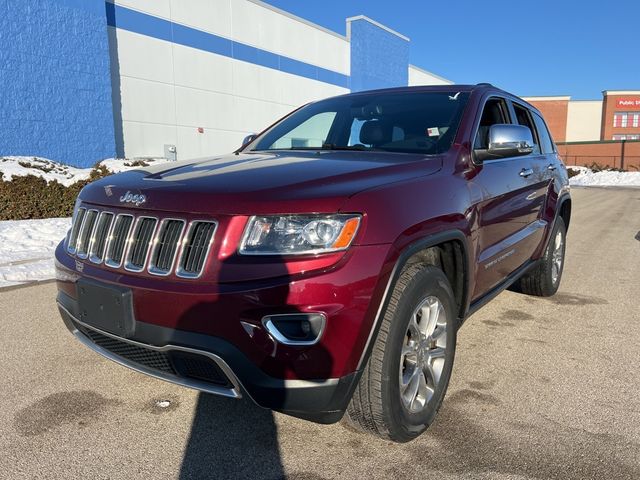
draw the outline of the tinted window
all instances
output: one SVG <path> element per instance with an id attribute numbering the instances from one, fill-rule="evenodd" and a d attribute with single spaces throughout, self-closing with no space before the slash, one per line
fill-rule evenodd
<path id="1" fill-rule="evenodd" d="M 506 107 L 503 99 L 492 98 L 485 103 L 474 143 L 474 149 L 487 149 L 489 140 L 489 131 L 491 126 L 495 124 L 502 124 L 509 123 Z"/>
<path id="2" fill-rule="evenodd" d="M 513 106 L 515 111 L 517 123 L 520 125 L 525 126 L 529 128 L 533 136 L 534 144 L 533 154 L 540 154 L 540 150 L 539 143 L 536 137 L 536 130 L 534 126 L 530 115 L 528 109 L 520 106 L 514 103 Z"/>
<path id="3" fill-rule="evenodd" d="M 301 108 L 274 126 L 250 145 L 248 150 L 291 150 L 310 149 L 380 151 L 429 154 L 443 153 L 452 145 L 469 93 L 453 92 L 398 92 L 373 95 L 350 95 L 319 101 Z"/>
<path id="4" fill-rule="evenodd" d="M 541 145 L 542 153 L 552 153 L 555 151 L 554 146 L 544 120 L 540 116 L 534 112 L 531 112 L 535 123 L 538 134 L 539 140 Z"/>

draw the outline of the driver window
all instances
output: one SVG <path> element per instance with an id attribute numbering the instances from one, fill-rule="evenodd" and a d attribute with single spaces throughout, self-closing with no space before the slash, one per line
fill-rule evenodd
<path id="1" fill-rule="evenodd" d="M 504 100 L 496 98 L 492 98 L 487 101 L 484 108 L 474 143 L 474 149 L 488 149 L 489 135 L 489 130 L 492 125 L 509 123 L 508 118 L 506 114 L 507 110 Z"/>

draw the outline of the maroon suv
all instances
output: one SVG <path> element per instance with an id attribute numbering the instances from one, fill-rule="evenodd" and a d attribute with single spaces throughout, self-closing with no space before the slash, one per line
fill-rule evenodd
<path id="1" fill-rule="evenodd" d="M 444 397 L 452 369 L 458 328 L 470 315 L 508 286 L 531 295 L 552 296 L 560 284 L 571 205 L 566 170 L 539 112 L 521 99 L 487 84 L 472 86 L 413 87 L 353 93 L 308 104 L 288 115 L 230 155 L 145 168 L 110 176 L 86 186 L 79 196 L 71 230 L 57 250 L 58 304 L 65 323 L 81 342 L 102 355 L 141 372 L 202 391 L 235 398 L 247 396 L 261 406 L 317 422 L 334 423 L 343 417 L 374 433 L 399 442 L 417 437 L 433 420 Z"/>

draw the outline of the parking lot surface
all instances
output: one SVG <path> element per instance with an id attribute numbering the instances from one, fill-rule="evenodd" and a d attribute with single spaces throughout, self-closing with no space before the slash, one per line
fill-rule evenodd
<path id="1" fill-rule="evenodd" d="M 569 229 L 566 265 L 560 293 L 549 299 L 538 299 L 506 291 L 473 316 L 459 332 L 457 356 L 450 388 L 436 422 L 426 434 L 409 444 L 394 444 L 348 430 L 341 424 L 321 426 L 266 411 L 248 403 L 206 395 L 144 376 L 99 357 L 75 341 L 62 324 L 55 307 L 54 283 L 0 292 L 0 478 L 146 478 L 361 479 L 365 478 L 580 479 L 640 479 L 640 190 L 573 189 L 573 220 Z"/>

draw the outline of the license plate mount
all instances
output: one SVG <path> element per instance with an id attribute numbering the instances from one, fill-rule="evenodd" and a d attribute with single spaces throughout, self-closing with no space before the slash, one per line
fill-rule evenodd
<path id="1" fill-rule="evenodd" d="M 80 278 L 76 284 L 80 321 L 87 325 L 121 337 L 132 337 L 135 331 L 135 322 L 133 306 L 132 293 L 130 289 L 121 286 L 109 285 Z"/>

